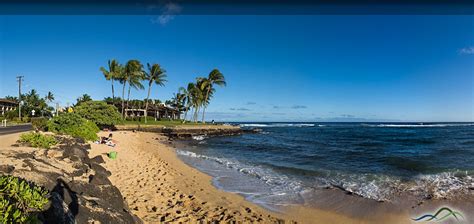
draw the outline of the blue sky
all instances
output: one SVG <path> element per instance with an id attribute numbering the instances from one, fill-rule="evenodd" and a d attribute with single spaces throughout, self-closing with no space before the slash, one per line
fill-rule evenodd
<path id="1" fill-rule="evenodd" d="M 101 99 L 110 95 L 110 85 L 103 77 L 98 68 L 106 65 L 108 59 L 117 59 L 122 62 L 131 59 L 137 59 L 143 62 L 160 63 L 168 72 L 168 82 L 165 87 L 152 89 L 152 98 L 169 99 L 176 90 L 199 76 L 205 76 L 214 68 L 219 68 L 224 74 L 228 83 L 227 87 L 218 89 L 210 105 L 208 118 L 224 121 L 353 121 L 357 120 L 438 121 L 474 121 L 474 16 L 179 16 L 166 18 L 150 16 L 0 16 L 0 96 L 17 95 L 17 84 L 15 78 L 18 74 L 25 75 L 24 92 L 34 88 L 44 95 L 48 91 L 55 93 L 60 104 L 73 103 L 80 94 L 87 93 L 95 99 Z M 146 91 L 132 91 L 132 98 L 145 98 Z"/>

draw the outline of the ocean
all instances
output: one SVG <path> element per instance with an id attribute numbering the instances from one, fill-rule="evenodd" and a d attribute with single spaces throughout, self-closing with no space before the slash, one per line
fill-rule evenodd
<path id="1" fill-rule="evenodd" d="M 224 190 L 241 194 L 248 200 L 266 207 L 277 209 L 280 205 L 311 204 L 313 192 L 331 188 L 335 188 L 374 201 L 392 201 L 401 194 L 408 194 L 421 200 L 432 198 L 453 198 L 472 193 L 474 186 L 474 123 L 240 123 L 241 128 L 256 128 L 261 129 L 259 133 L 217 137 L 197 136 L 183 144 L 177 151 L 179 158 L 188 164 L 212 176 L 214 185 Z"/>

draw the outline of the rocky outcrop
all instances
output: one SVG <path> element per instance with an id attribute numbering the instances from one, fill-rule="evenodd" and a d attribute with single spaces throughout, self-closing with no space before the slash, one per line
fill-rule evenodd
<path id="1" fill-rule="evenodd" d="M 238 126 L 222 125 L 185 125 L 173 127 L 155 126 L 151 126 L 129 125 L 127 126 L 118 126 L 116 130 L 129 131 L 136 131 L 149 132 L 162 133 L 172 139 L 184 139 L 191 138 L 195 136 L 222 136 L 237 135 L 245 133 L 256 133 L 262 130 L 256 129 L 243 129 Z"/>
<path id="2" fill-rule="evenodd" d="M 106 170 L 99 164 L 104 161 L 100 156 L 90 159 L 87 153 L 91 146 L 76 139 L 60 137 L 60 146 L 52 149 L 36 149 L 17 146 L 19 150 L 2 150 L 0 157 L 8 163 L 0 165 L 0 174 L 5 174 L 22 177 L 48 189 L 50 202 L 43 213 L 38 216 L 44 223 L 142 223 L 139 219 L 130 212 L 119 190 L 109 181 L 110 172 Z"/>

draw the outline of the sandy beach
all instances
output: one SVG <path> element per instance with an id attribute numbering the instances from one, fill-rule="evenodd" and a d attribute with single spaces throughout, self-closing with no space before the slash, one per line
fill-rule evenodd
<path id="1" fill-rule="evenodd" d="M 103 145 L 92 144 L 90 156 L 103 155 L 105 162 L 104 167 L 112 173 L 110 180 L 122 193 L 132 212 L 147 223 L 172 222 L 186 222 L 190 223 L 216 221 L 247 223 L 347 223 L 369 223 L 377 221 L 369 218 L 361 219 L 352 218 L 333 212 L 299 206 L 292 206 L 280 212 L 269 211 L 247 201 L 239 195 L 223 191 L 216 188 L 211 184 L 211 177 L 183 163 L 176 155 L 175 150 L 169 142 L 167 137 L 154 133 L 117 131 L 112 134 L 118 145 L 114 148 Z M 118 151 L 118 158 L 114 160 L 106 158 L 106 153 L 113 150 Z M 395 221 L 398 216 L 385 216 L 383 220 L 393 223 L 407 223 Z M 108 133 L 99 133 L 104 137 Z"/>

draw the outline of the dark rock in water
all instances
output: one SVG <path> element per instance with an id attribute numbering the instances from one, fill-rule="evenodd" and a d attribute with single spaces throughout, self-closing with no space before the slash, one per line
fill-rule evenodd
<path id="1" fill-rule="evenodd" d="M 0 165 L 0 173 L 4 173 L 8 174 L 14 171 L 15 167 L 11 165 Z"/>

